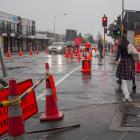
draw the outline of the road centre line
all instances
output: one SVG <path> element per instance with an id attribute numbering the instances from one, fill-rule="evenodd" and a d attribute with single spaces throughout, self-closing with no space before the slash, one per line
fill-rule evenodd
<path id="1" fill-rule="evenodd" d="M 59 80 L 54 84 L 57 86 L 61 83 L 73 73 L 79 69 L 80 68 L 82 67 L 80 66 L 77 67 L 65 75 Z M 46 91 L 45 91 L 36 97 L 37 101 L 44 97 L 45 95 L 46 97 Z"/>

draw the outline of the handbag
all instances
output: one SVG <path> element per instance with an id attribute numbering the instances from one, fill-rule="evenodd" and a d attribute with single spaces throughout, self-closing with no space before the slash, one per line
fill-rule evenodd
<path id="1" fill-rule="evenodd" d="M 133 45 L 131 42 L 129 45 L 128 43 L 127 50 L 128 50 L 128 54 L 131 54 L 135 62 L 140 62 L 140 54 L 137 50 Z"/>
<path id="2" fill-rule="evenodd" d="M 128 53 L 129 54 L 137 54 L 138 52 L 135 47 L 134 47 L 132 43 L 130 43 L 130 45 L 129 43 L 127 47 Z"/>

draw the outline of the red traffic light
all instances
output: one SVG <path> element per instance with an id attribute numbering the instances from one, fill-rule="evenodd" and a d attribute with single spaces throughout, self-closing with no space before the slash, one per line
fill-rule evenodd
<path id="1" fill-rule="evenodd" d="M 104 17 L 102 17 L 102 25 L 103 27 L 107 27 L 107 18 L 104 14 Z"/>
<path id="2" fill-rule="evenodd" d="M 107 19 L 107 17 L 103 17 L 103 21 L 106 21 Z"/>

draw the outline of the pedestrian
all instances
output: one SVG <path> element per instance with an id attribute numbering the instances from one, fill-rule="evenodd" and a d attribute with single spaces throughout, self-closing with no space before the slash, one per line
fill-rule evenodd
<path id="1" fill-rule="evenodd" d="M 98 46 L 97 44 L 99 54 L 98 57 L 99 62 L 97 63 L 102 64 L 103 52 L 103 43 L 101 39 L 98 40 Z"/>
<path id="2" fill-rule="evenodd" d="M 107 50 L 109 54 L 110 52 L 111 43 L 109 42 L 107 46 Z"/>
<path id="3" fill-rule="evenodd" d="M 129 43 L 125 35 L 123 35 L 121 39 L 120 43 L 118 47 L 116 58 L 116 62 L 118 65 L 118 67 L 116 73 L 116 77 L 120 79 L 116 82 L 122 85 L 123 95 L 124 93 L 125 98 L 122 99 L 125 101 L 132 101 L 132 99 L 130 97 L 130 92 L 128 90 L 127 84 L 127 80 L 132 80 L 133 85 L 132 88 L 133 92 L 136 92 L 135 75 L 135 65 L 134 60 L 131 54 L 128 54 L 128 52 L 127 47 Z"/>

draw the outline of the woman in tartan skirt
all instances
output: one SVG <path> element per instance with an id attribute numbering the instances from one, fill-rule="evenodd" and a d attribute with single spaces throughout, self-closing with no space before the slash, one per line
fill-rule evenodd
<path id="1" fill-rule="evenodd" d="M 123 94 L 125 95 L 125 100 L 132 101 L 132 99 L 130 97 L 130 93 L 129 93 L 126 80 L 132 80 L 133 82 L 133 84 L 132 89 L 134 93 L 136 91 L 135 76 L 135 65 L 134 60 L 132 56 L 133 55 L 128 54 L 127 47 L 129 43 L 126 38 L 126 36 L 122 36 L 122 39 L 117 51 L 116 62 L 118 65 L 118 67 L 116 73 L 116 77 L 120 79 L 117 82 L 122 85 Z"/>

